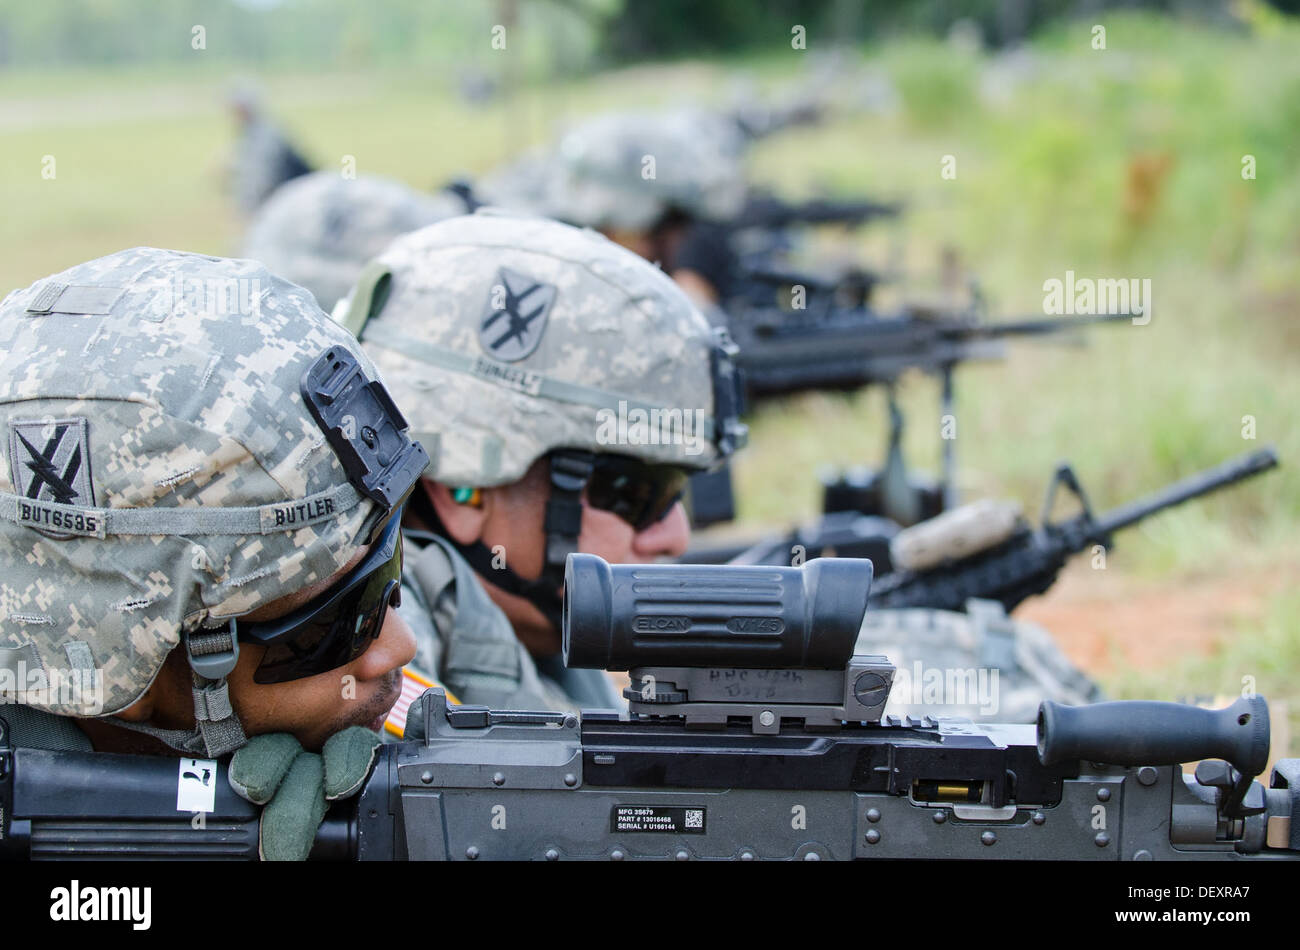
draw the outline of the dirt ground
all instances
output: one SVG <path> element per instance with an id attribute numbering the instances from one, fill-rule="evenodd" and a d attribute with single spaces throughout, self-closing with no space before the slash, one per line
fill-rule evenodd
<path id="1" fill-rule="evenodd" d="M 1271 596 L 1294 583 L 1294 572 L 1281 568 L 1265 573 L 1236 573 L 1167 583 L 1135 580 L 1115 571 L 1094 571 L 1083 561 L 1071 564 L 1048 594 L 1025 601 L 1016 614 L 1051 631 L 1067 655 L 1087 672 L 1103 677 L 1120 667 L 1155 671 L 1174 657 L 1210 654 L 1221 639 L 1232 636 L 1243 624 L 1260 617 Z"/>
<path id="2" fill-rule="evenodd" d="M 1049 629 L 1070 659 L 1104 684 L 1107 675 L 1126 668 L 1156 675 L 1173 660 L 1210 656 L 1219 644 L 1228 642 L 1261 617 L 1269 601 L 1277 594 L 1296 587 L 1297 565 L 1282 565 L 1265 572 L 1238 571 L 1221 575 L 1165 582 L 1139 581 L 1115 572 L 1092 571 L 1085 562 L 1071 564 L 1048 594 L 1026 601 L 1015 614 Z M 1286 697 L 1270 696 L 1272 751 L 1266 776 L 1277 758 L 1300 753 L 1300 729 L 1296 729 L 1291 705 Z M 1235 699 L 1235 695 L 1197 696 L 1174 693 L 1150 698 L 1193 701 L 1211 708 L 1220 708 Z"/>

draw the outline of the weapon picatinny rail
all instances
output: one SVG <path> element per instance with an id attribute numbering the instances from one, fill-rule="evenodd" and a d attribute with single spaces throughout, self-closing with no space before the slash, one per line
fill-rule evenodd
<path id="1" fill-rule="evenodd" d="M 866 858 L 1300 860 L 1300 759 L 1277 762 L 1268 788 L 1255 779 L 1268 756 L 1268 710 L 1262 697 L 1244 698 L 1218 712 L 1166 703 L 1114 703 L 1072 709 L 1045 702 L 1036 725 L 987 725 L 961 719 L 880 717 L 893 667 L 883 658 L 850 655 L 870 590 L 871 562 L 840 559 L 796 568 L 608 565 L 590 554 L 569 556 L 564 612 L 567 661 L 631 667 L 630 711 L 518 712 L 449 704 L 442 689 L 428 690 L 410 710 L 405 740 L 385 747 L 358 798 L 334 805 L 321 828 L 312 858 L 331 860 L 813 860 Z M 177 811 L 177 759 L 12 749 L 0 715 L 0 855 L 11 857 L 255 858 L 259 811 L 229 790 L 224 763 L 215 764 L 214 809 L 200 816 Z M 1207 758 L 1189 780 L 1178 763 Z M 665 682 L 674 694 L 668 703 L 655 700 Z M 1098 806 L 1107 810 L 1104 831 L 1094 824 Z"/>

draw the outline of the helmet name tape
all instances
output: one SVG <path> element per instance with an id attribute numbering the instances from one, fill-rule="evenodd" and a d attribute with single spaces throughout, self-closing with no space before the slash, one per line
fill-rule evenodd
<path id="1" fill-rule="evenodd" d="M 535 396 L 540 393 L 543 376 L 538 373 L 504 365 L 480 356 L 473 361 L 470 372 L 474 375 L 498 384 L 504 387 Z"/>
<path id="2" fill-rule="evenodd" d="M 0 493 L 0 517 L 30 528 L 102 539 L 110 535 L 123 536 L 212 534 L 217 535 L 244 535 L 288 532 L 341 516 L 361 502 L 362 496 L 351 484 L 346 484 L 299 499 L 256 507 L 230 508 L 201 506 L 138 508 L 89 508 L 35 500 L 7 493 Z"/>
<path id="3" fill-rule="evenodd" d="M 557 296 L 556 287 L 503 267 L 498 272 L 498 279 L 490 288 L 487 304 L 480 323 L 478 336 L 480 344 L 493 358 L 507 362 L 513 362 L 527 357 L 537 348 L 545 329 L 550 310 Z"/>

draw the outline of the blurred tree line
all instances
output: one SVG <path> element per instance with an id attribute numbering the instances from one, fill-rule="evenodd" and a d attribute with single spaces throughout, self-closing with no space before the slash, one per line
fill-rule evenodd
<path id="1" fill-rule="evenodd" d="M 294 68 L 481 62 L 489 52 L 493 26 L 504 24 L 536 71 L 571 73 L 630 60 L 789 48 L 794 24 L 804 27 L 809 48 L 874 40 L 898 33 L 943 34 L 959 21 L 976 28 L 989 46 L 1012 45 L 1055 18 L 1095 16 L 1109 9 L 1143 7 L 1226 22 L 1232 0 L 878 0 L 474 0 L 369 0 L 73 0 L 0 0 L 0 69 L 195 62 L 197 27 L 202 27 L 203 54 L 211 62 Z M 1269 0 L 1281 8 L 1300 8 L 1300 0 Z M 467 44 L 466 37 L 482 36 L 481 45 Z"/>
<path id="2" fill-rule="evenodd" d="M 793 24 L 804 26 L 809 44 L 864 42 L 899 33 L 944 35 L 958 23 L 978 30 L 986 44 L 996 47 L 1016 44 L 1051 21 L 1065 17 L 1082 18 L 1113 9 L 1147 9 L 1227 23 L 1232 18 L 1230 0 L 909 0 L 746 0 L 623 0 L 618 16 L 611 19 L 604 31 L 601 48 L 616 58 L 646 58 L 682 54 L 716 53 L 742 49 L 789 47 Z M 1282 4 L 1300 5 L 1300 0 L 1278 0 Z"/>

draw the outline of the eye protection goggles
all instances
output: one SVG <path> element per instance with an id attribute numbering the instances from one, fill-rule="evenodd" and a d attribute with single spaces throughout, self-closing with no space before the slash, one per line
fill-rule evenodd
<path id="1" fill-rule="evenodd" d="M 689 474 L 682 468 L 667 464 L 653 464 L 631 457 L 613 454 L 595 455 L 592 471 L 586 485 L 586 500 L 591 507 L 614 514 L 640 532 L 664 518 L 683 494 Z"/>
<path id="2" fill-rule="evenodd" d="M 307 604 L 274 621 L 233 623 L 238 640 L 268 648 L 253 677 L 258 684 L 275 684 L 303 678 L 343 667 L 362 655 L 381 632 L 388 607 L 400 605 L 400 581 L 402 566 L 401 518 L 399 509 L 383 528 L 370 552 L 346 577 Z"/>

